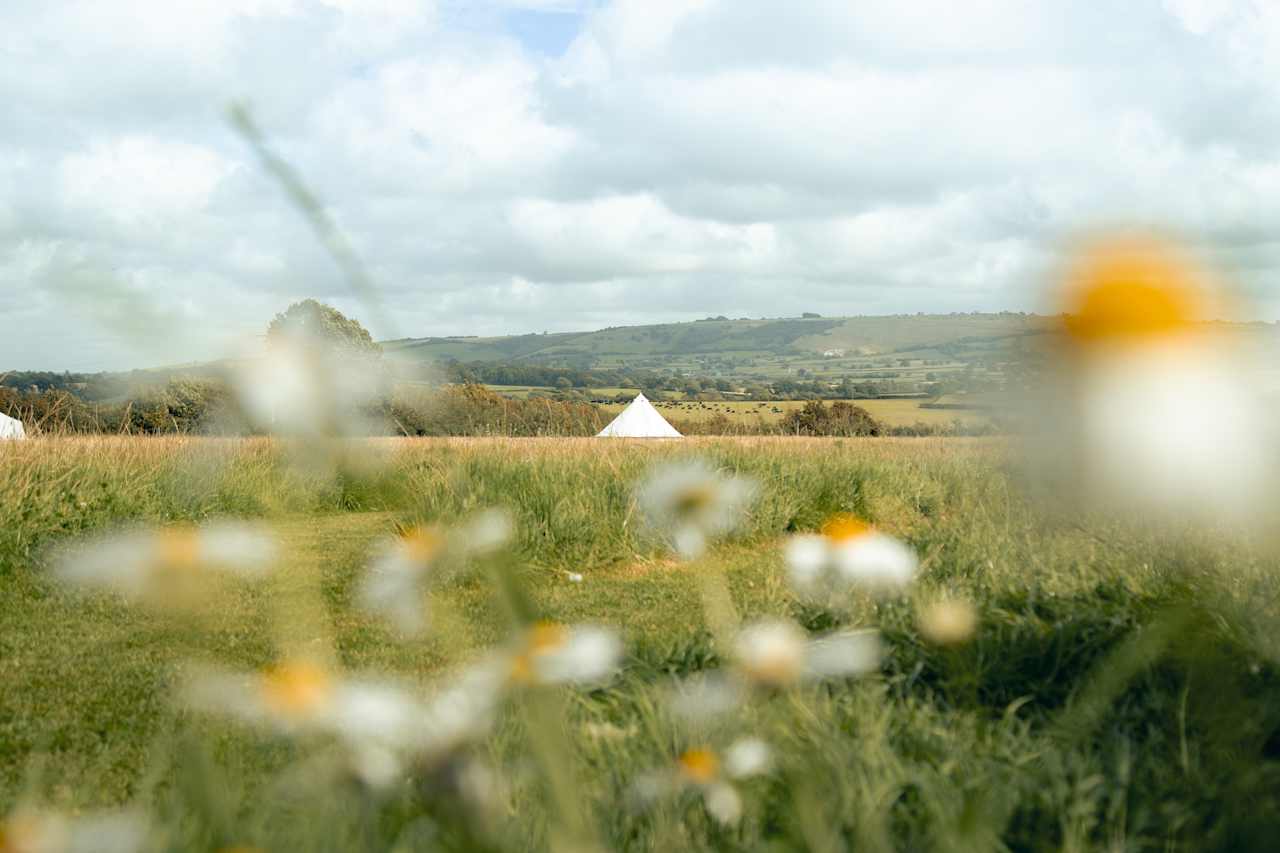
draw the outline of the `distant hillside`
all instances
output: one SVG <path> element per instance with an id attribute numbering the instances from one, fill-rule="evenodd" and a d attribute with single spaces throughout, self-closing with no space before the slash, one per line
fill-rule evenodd
<path id="1" fill-rule="evenodd" d="M 609 328 L 591 332 L 544 334 L 497 337 L 458 337 L 407 339 L 383 344 L 388 353 L 407 360 L 514 361 L 584 368 L 617 366 L 644 367 L 652 360 L 697 362 L 796 359 L 864 360 L 876 356 L 953 359 L 1005 351 L 1016 340 L 1042 334 L 1052 326 L 1049 318 L 1026 314 L 1004 313 L 996 314 L 907 315 L 868 317 L 709 320 L 672 324 Z"/>

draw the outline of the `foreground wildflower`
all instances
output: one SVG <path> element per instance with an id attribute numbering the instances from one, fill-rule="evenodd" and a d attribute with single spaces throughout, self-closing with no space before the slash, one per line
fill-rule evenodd
<path id="1" fill-rule="evenodd" d="M 428 624 L 423 596 L 429 582 L 449 555 L 456 561 L 492 554 L 510 541 L 514 533 L 514 525 L 509 513 L 503 510 L 491 509 L 480 512 L 451 533 L 437 526 L 417 526 L 382 544 L 378 549 L 358 589 L 358 601 L 364 609 L 387 618 L 404 634 L 419 634 Z"/>
<path id="2" fill-rule="evenodd" d="M 828 595 L 851 588 L 861 588 L 877 594 L 886 594 L 900 591 L 912 581 L 918 567 L 918 560 L 914 551 L 897 539 L 876 529 L 853 515 L 838 514 L 827 520 L 819 534 L 799 534 L 791 537 L 786 549 L 786 560 L 794 588 L 805 597 Z"/>
<path id="3" fill-rule="evenodd" d="M 739 631 L 734 641 L 732 665 L 723 671 L 699 674 L 677 682 L 671 689 L 668 704 L 677 717 L 704 718 L 729 712 L 739 707 L 755 692 L 791 688 L 807 682 L 866 675 L 880 665 L 881 645 L 878 632 L 869 629 L 838 631 L 811 639 L 795 622 L 770 620 L 750 624 Z"/>
<path id="4" fill-rule="evenodd" d="M 767 773 L 772 761 L 769 746 L 757 738 L 745 738 L 735 742 L 721 752 L 706 746 L 693 747 L 682 753 L 669 770 L 644 777 L 637 784 L 637 793 L 644 805 L 664 796 L 674 795 L 692 789 L 700 793 L 707 811 L 717 822 L 727 826 L 737 824 L 742 817 L 743 807 L 741 796 L 733 783 Z"/>
<path id="5" fill-rule="evenodd" d="M 736 667 L 749 684 L 767 687 L 788 687 L 806 680 L 832 678 L 866 674 L 880 665 L 880 637 L 875 630 L 842 631 L 810 639 L 798 625 L 788 621 L 762 621 L 747 626 L 740 631 L 735 642 L 734 651 Z"/>
<path id="6" fill-rule="evenodd" d="M 73 817 L 52 812 L 18 810 L 0 822 L 0 853 L 131 853 L 143 847 L 148 830 L 146 822 L 140 816 L 122 813 L 77 816 Z"/>
<path id="7" fill-rule="evenodd" d="M 1074 482 L 1092 503 L 1112 504 L 1124 509 L 1222 514 L 1252 511 L 1265 485 L 1271 461 L 1264 449 L 1264 419 L 1246 369 L 1203 321 L 1210 318 L 1212 294 L 1203 275 L 1170 247 L 1150 240 L 1128 238 L 1096 246 L 1085 253 L 1070 276 L 1063 294 L 1062 387 L 1052 391 L 1068 408 L 1052 413 L 1054 421 L 1038 432 L 1053 442 L 1040 449 L 1041 461 Z"/>
<path id="8" fill-rule="evenodd" d="M 375 407 L 384 381 L 374 353 L 355 352 L 335 345 L 313 330 L 299 327 L 284 330 L 270 338 L 267 353 L 241 362 L 231 378 L 241 405 L 253 426 L 274 433 L 312 439 L 369 435 L 372 427 L 365 413 Z"/>
<path id="9" fill-rule="evenodd" d="M 709 540 L 729 533 L 740 523 L 757 490 L 754 482 L 744 478 L 720 474 L 702 461 L 665 466 L 654 472 L 639 489 L 638 502 L 650 525 L 669 539 L 679 554 L 686 559 L 694 559 L 703 553 Z"/>
<path id="10" fill-rule="evenodd" d="M 468 519 L 458 531 L 458 538 L 461 544 L 461 549 L 465 555 L 474 557 L 487 556 L 507 546 L 516 534 L 515 522 L 510 512 L 501 508 L 490 508 L 478 512 Z"/>
<path id="11" fill-rule="evenodd" d="M 569 626 L 547 621 L 534 623 L 522 636 L 510 658 L 509 679 L 516 685 L 597 684 L 606 681 L 616 673 L 622 653 L 621 638 L 611 629 L 595 626 Z"/>
<path id="12" fill-rule="evenodd" d="M 488 662 L 468 669 L 457 678 L 448 682 L 420 704 L 414 721 L 394 737 L 358 735 L 346 739 L 350 772 L 370 789 L 386 789 L 413 773 L 429 787 L 437 788 L 444 785 L 463 795 L 478 794 L 481 786 L 467 784 L 465 780 L 476 778 L 471 771 L 479 766 L 469 751 L 490 732 L 505 683 L 502 672 Z"/>
<path id="13" fill-rule="evenodd" d="M 185 692 L 186 705 L 196 710 L 225 714 L 246 723 L 287 734 L 330 734 L 351 742 L 385 744 L 396 748 L 410 741 L 422 712 L 422 704 L 403 688 L 388 683 L 346 680 L 314 661 L 300 659 L 283 661 L 261 672 L 247 673 L 209 673 L 192 681 Z"/>
<path id="14" fill-rule="evenodd" d="M 433 527 L 417 527 L 383 545 L 375 555 L 359 587 L 358 600 L 364 609 L 386 617 L 400 630 L 407 634 L 417 634 L 425 628 L 427 619 L 423 596 L 426 577 L 445 549 L 445 537 L 442 531 Z"/>
<path id="15" fill-rule="evenodd" d="M 131 597 L 168 593 L 185 586 L 201 573 L 215 571 L 250 577 L 262 576 L 274 561 L 277 551 L 275 539 L 264 528 L 236 522 L 216 522 L 198 526 L 181 526 L 116 534 L 90 539 L 60 557 L 54 568 L 55 575 L 61 580 L 81 586 L 105 588 Z"/>

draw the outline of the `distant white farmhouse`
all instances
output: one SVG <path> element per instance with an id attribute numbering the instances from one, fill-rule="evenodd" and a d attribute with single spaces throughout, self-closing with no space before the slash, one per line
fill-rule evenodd
<path id="1" fill-rule="evenodd" d="M 652 405 L 645 396 L 641 393 L 607 426 L 596 437 L 673 438 L 683 437 Z"/>
<path id="2" fill-rule="evenodd" d="M 823 356 L 827 358 L 840 358 L 845 356 L 845 349 L 828 349 L 823 352 Z"/>
<path id="3" fill-rule="evenodd" d="M 3 414 L 0 414 L 0 440 L 11 439 L 22 439 L 26 437 L 25 430 L 22 422 Z"/>

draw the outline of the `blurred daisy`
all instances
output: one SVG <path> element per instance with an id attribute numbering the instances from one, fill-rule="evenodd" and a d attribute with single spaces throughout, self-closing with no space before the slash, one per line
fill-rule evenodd
<path id="1" fill-rule="evenodd" d="M 669 691 L 666 703 L 675 716 L 692 719 L 711 717 L 730 712 L 749 700 L 753 690 L 785 689 L 806 682 L 864 675 L 878 669 L 881 658 L 881 645 L 878 632 L 871 630 L 845 630 L 811 638 L 796 623 L 780 620 L 755 622 L 739 631 L 734 641 L 732 664 L 723 671 L 699 674 L 676 682 Z"/>
<path id="2" fill-rule="evenodd" d="M 504 659 L 489 657 L 463 670 L 455 679 L 438 690 L 428 701 L 421 717 L 415 749 L 420 753 L 432 758 L 448 755 L 460 747 L 484 736 L 491 727 L 504 691 L 508 684 L 508 666 Z"/>
<path id="3" fill-rule="evenodd" d="M 491 732 L 506 681 L 504 671 L 491 659 L 467 668 L 455 679 L 448 681 L 422 703 L 405 725 L 391 727 L 398 734 L 389 738 L 380 733 L 347 738 L 350 754 L 350 769 L 369 788 L 384 789 L 410 775 L 439 783 L 441 774 L 451 778 L 474 761 L 466 753 Z"/>
<path id="4" fill-rule="evenodd" d="M 383 378 L 376 358 L 332 346 L 303 330 L 286 332 L 274 337 L 264 355 L 242 361 L 232 375 L 232 382 L 243 409 L 254 427 L 273 433 L 311 438 L 361 436 L 371 434 L 370 423 L 365 413 L 376 404 L 383 386 Z"/>
<path id="5" fill-rule="evenodd" d="M 385 617 L 405 634 L 418 634 L 426 627 L 427 615 L 423 597 L 428 574 L 444 552 L 446 541 L 443 531 L 436 527 L 415 527 L 381 546 L 373 559 L 360 584 L 357 594 L 358 602 L 365 610 Z"/>
<path id="6" fill-rule="evenodd" d="M 530 627 L 525 633 L 510 660 L 509 676 L 512 683 L 522 685 L 573 684 L 596 684 L 606 681 L 617 672 L 622 652 L 622 643 L 617 633 L 611 629 L 595 626 L 570 626 L 542 620 Z"/>
<path id="7" fill-rule="evenodd" d="M 899 540 L 876 529 L 855 516 L 841 513 L 831 517 L 823 526 L 819 534 L 800 534 L 793 536 L 787 544 L 785 556 L 793 586 L 802 595 L 813 596 L 827 595 L 851 588 L 861 588 L 879 594 L 898 592 L 912 581 L 918 567 L 918 560 L 914 551 Z"/>
<path id="8" fill-rule="evenodd" d="M 919 610 L 917 622 L 921 635 L 931 642 L 940 645 L 956 645 L 966 642 L 973 637 L 977 627 L 978 619 L 977 611 L 971 603 L 965 600 L 944 598 L 928 603 Z"/>
<path id="9" fill-rule="evenodd" d="M 1063 317 L 1062 387 L 1050 390 L 1060 404 L 1038 432 L 1052 442 L 1041 448 L 1041 459 L 1075 482 L 1089 499 L 1141 510 L 1246 513 L 1256 507 L 1272 462 L 1264 451 L 1265 420 L 1247 370 L 1203 321 L 1211 318 L 1212 294 L 1204 276 L 1170 247 L 1152 240 L 1126 239 L 1095 246 L 1085 253 L 1070 276 L 1062 297 Z"/>
<path id="10" fill-rule="evenodd" d="M 312 660 L 286 660 L 258 673 L 210 673 L 192 680 L 185 692 L 185 705 L 195 710 L 222 714 L 255 726 L 287 734 L 330 734 L 358 746 L 377 745 L 396 750 L 414 742 L 423 710 L 421 702 L 403 688 L 391 684 L 367 681 L 345 680 Z"/>
<path id="11" fill-rule="evenodd" d="M 736 669 L 748 684 L 765 687 L 786 687 L 808 680 L 843 677 L 866 674 L 879 667 L 881 651 L 878 632 L 871 630 L 842 631 L 811 639 L 795 623 L 787 621 L 762 621 L 747 626 L 740 631 L 735 641 L 734 652 Z"/>
<path id="12" fill-rule="evenodd" d="M 262 527 L 227 521 L 210 523 L 200 526 L 179 526 L 114 534 L 87 540 L 61 556 L 54 567 L 54 575 L 65 582 L 83 586 L 106 588 L 134 598 L 150 593 L 167 593 L 190 582 L 199 572 L 216 571 L 248 577 L 262 576 L 276 559 L 277 547 L 274 537 Z"/>
<path id="13" fill-rule="evenodd" d="M 701 460 L 669 465 L 654 471 L 638 490 L 639 505 L 650 525 L 669 538 L 679 554 L 686 559 L 694 559 L 702 554 L 710 539 L 729 533 L 740 523 L 757 490 L 754 482 L 741 477 L 723 475 Z"/>
<path id="14" fill-rule="evenodd" d="M 507 510 L 487 509 L 476 514 L 450 532 L 436 525 L 414 527 L 379 545 L 359 586 L 357 600 L 363 609 L 388 619 L 402 632 L 411 635 L 419 634 L 427 626 L 427 614 L 423 595 L 432 578 L 439 579 L 447 560 L 455 570 L 464 560 L 492 555 L 510 542 L 514 534 L 514 523 Z"/>
<path id="15" fill-rule="evenodd" d="M 769 746 L 755 737 L 737 740 L 722 752 L 705 746 L 691 748 L 682 753 L 669 770 L 642 778 L 637 787 L 642 801 L 650 802 L 665 795 L 674 795 L 691 789 L 701 793 L 706 811 L 718 822 L 729 827 L 739 822 L 744 811 L 741 796 L 733 783 L 769 772 L 772 760 Z"/>
<path id="16" fill-rule="evenodd" d="M 458 531 L 457 536 L 464 554 L 471 556 L 487 556 L 507 546 L 515 536 L 516 530 L 514 519 L 509 511 L 499 508 L 489 508 L 478 512 L 465 521 Z"/>
<path id="17" fill-rule="evenodd" d="M 148 832 L 147 822 L 138 815 L 123 813 L 69 816 L 56 813 L 19 809 L 0 822 L 0 852 L 5 853 L 129 853 L 142 849 Z"/>

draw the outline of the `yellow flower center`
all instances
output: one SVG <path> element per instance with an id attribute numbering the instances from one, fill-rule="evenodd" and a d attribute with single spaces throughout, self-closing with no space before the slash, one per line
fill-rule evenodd
<path id="1" fill-rule="evenodd" d="M 161 531 L 157 536 L 157 557 L 159 565 L 164 569 L 186 571 L 194 570 L 200 563 L 199 535 L 194 528 L 171 528 Z"/>
<path id="2" fill-rule="evenodd" d="M 686 518 L 701 513 L 714 504 L 716 497 L 716 490 L 712 484 L 699 484 L 685 489 L 676 495 L 674 502 L 674 509 L 677 517 Z"/>
<path id="3" fill-rule="evenodd" d="M 821 528 L 821 533 L 830 540 L 837 543 L 845 543 L 868 533 L 873 529 L 870 524 L 849 513 L 839 513 L 828 518 Z"/>
<path id="4" fill-rule="evenodd" d="M 415 527 L 404 534 L 401 538 L 401 545 L 408 559 L 416 563 L 426 563 L 433 559 L 440 551 L 444 544 L 444 537 L 434 528 Z"/>
<path id="5" fill-rule="evenodd" d="M 568 641 L 569 632 L 567 627 L 558 623 L 543 620 L 536 623 L 529 629 L 523 651 L 513 658 L 511 669 L 511 680 L 525 684 L 532 683 L 536 677 L 536 663 L 538 658 L 563 648 Z"/>
<path id="6" fill-rule="evenodd" d="M 719 760 L 714 752 L 710 748 L 702 747 L 688 749 L 678 758 L 677 762 L 681 775 L 692 782 L 704 785 L 709 784 L 715 780 L 719 771 Z"/>
<path id="7" fill-rule="evenodd" d="M 310 715 L 324 702 L 332 690 L 332 679 L 322 667 L 310 661 L 293 661 L 279 664 L 263 673 L 260 687 L 263 700 L 272 712 L 287 718 L 298 718 Z"/>
<path id="8" fill-rule="evenodd" d="M 1070 340 L 1080 344 L 1107 342 L 1130 343 L 1162 339 L 1189 331 L 1203 313 L 1203 288 L 1196 282 L 1194 273 L 1166 249 L 1153 242 L 1129 242 L 1097 248 L 1082 260 L 1067 287 L 1064 326 Z"/>

